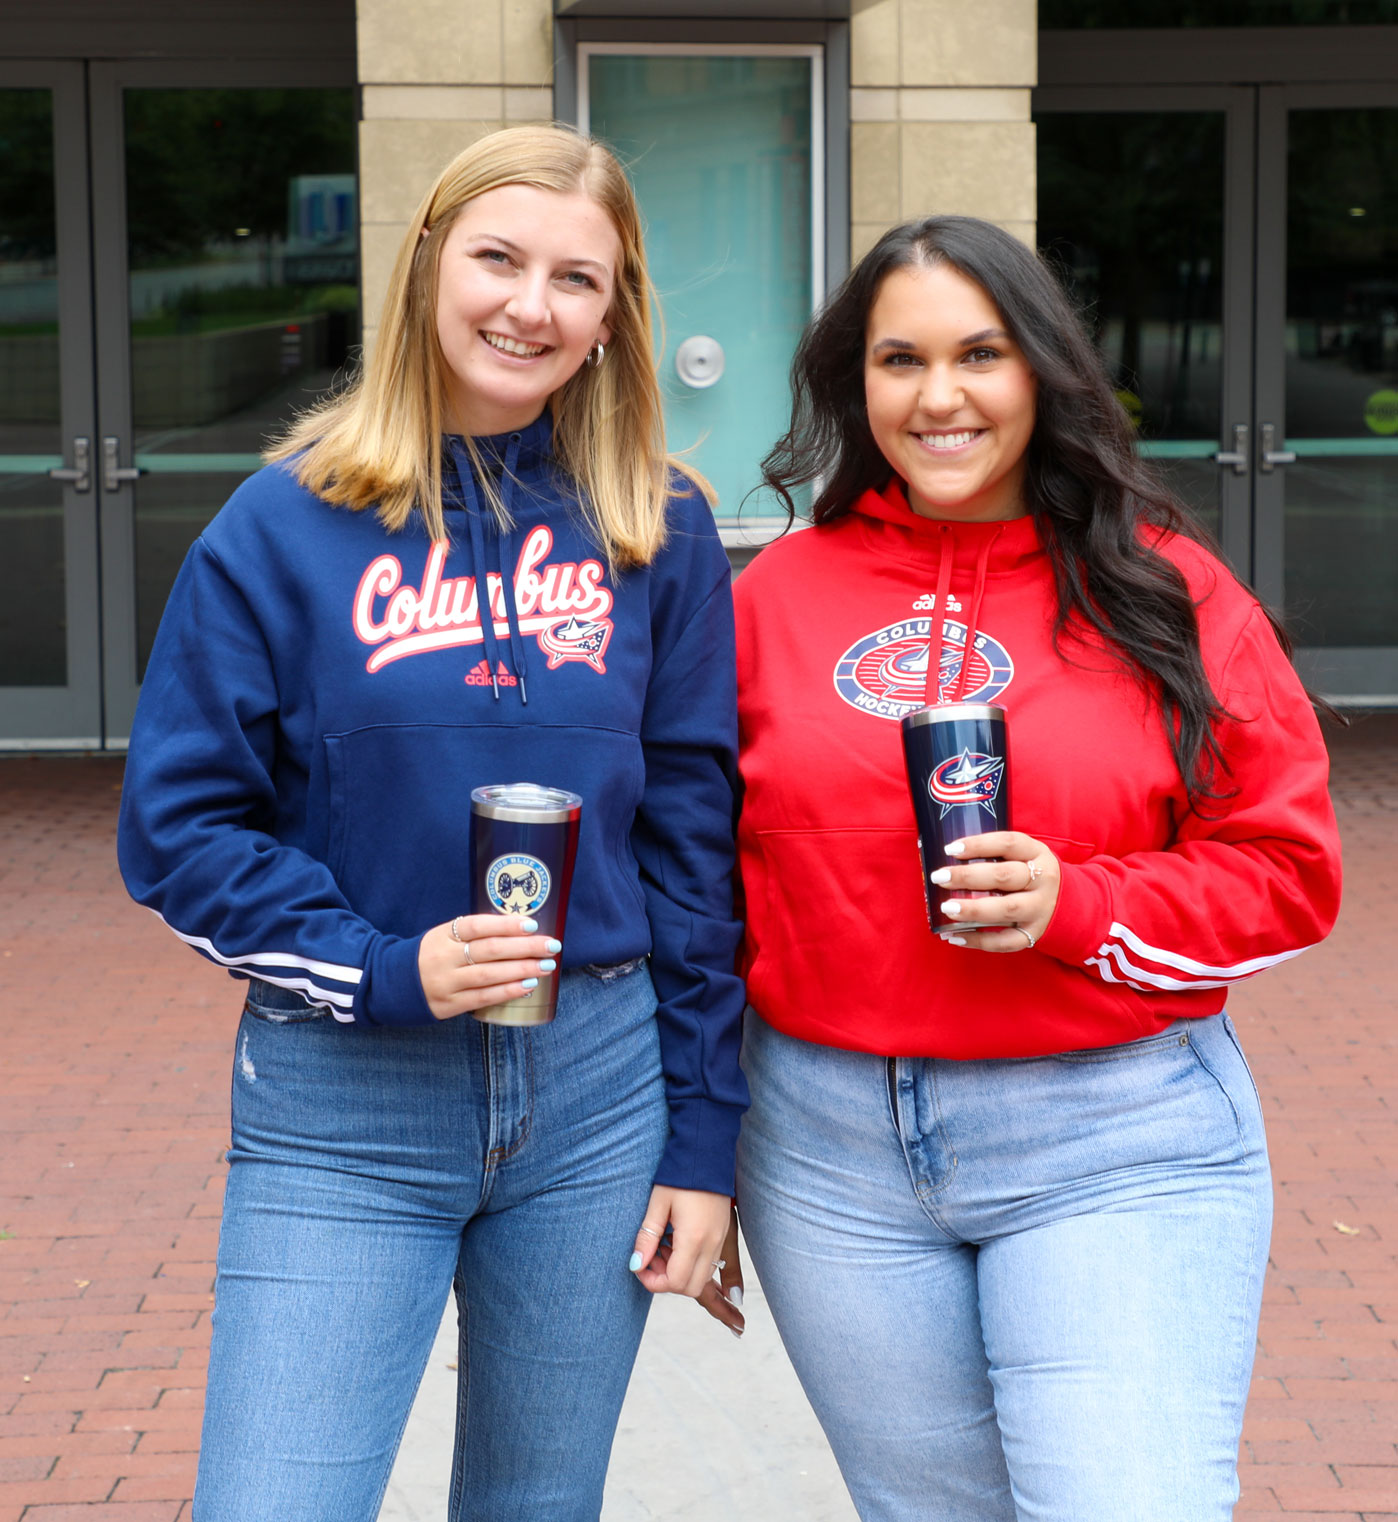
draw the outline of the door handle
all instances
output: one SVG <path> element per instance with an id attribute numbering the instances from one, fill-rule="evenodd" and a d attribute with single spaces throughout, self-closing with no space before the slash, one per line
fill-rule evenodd
<path id="1" fill-rule="evenodd" d="M 1271 473 L 1276 467 L 1294 463 L 1297 457 L 1294 451 L 1274 449 L 1276 429 L 1273 423 L 1263 423 L 1260 427 L 1260 447 L 1258 468 L 1260 472 Z"/>
<path id="2" fill-rule="evenodd" d="M 135 467 L 120 467 L 118 463 L 120 447 L 120 442 L 118 436 L 105 436 L 102 441 L 103 463 L 103 487 L 107 492 L 116 492 L 123 482 L 135 480 L 145 472 Z"/>
<path id="3" fill-rule="evenodd" d="M 71 484 L 74 492 L 85 493 L 91 489 L 91 480 L 90 439 L 84 435 L 73 438 L 73 467 L 56 467 L 47 472 L 50 479 Z"/>
<path id="4" fill-rule="evenodd" d="M 1231 467 L 1236 475 L 1245 475 L 1249 468 L 1248 445 L 1249 428 L 1247 424 L 1235 424 L 1232 429 L 1234 448 L 1230 451 L 1219 450 L 1212 458 L 1217 465 Z"/>

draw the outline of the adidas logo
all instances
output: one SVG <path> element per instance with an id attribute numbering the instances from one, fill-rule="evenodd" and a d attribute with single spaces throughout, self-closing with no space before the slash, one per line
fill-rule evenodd
<path id="1" fill-rule="evenodd" d="M 490 687 L 492 683 L 490 668 L 487 660 L 483 659 L 466 673 L 464 680 L 467 685 L 482 687 Z M 501 686 L 514 686 L 519 684 L 517 678 L 508 672 L 501 661 L 497 665 L 495 681 Z"/>

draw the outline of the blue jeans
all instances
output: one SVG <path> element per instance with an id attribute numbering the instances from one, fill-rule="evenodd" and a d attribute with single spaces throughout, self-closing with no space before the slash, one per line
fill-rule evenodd
<path id="1" fill-rule="evenodd" d="M 208 1393 L 193 1517 L 199 1522 L 373 1522 L 450 1287 L 455 1286 L 461 1327 L 457 1434 L 450 1522 L 580 1522 L 598 1517 L 613 1434 L 650 1300 L 627 1266 L 668 1130 L 650 976 L 644 966 L 606 981 L 584 970 L 564 974 L 555 1022 L 527 1029 L 486 1026 L 467 1016 L 425 1028 L 341 1026 L 270 985 L 254 983 L 237 1039 L 233 1073 L 233 1148 L 220 1245 Z"/>
<path id="2" fill-rule="evenodd" d="M 1258 1096 L 1226 1016 L 1187 1022 L 1132 1044 L 1047 1058 L 979 1061 L 887 1058 L 817 1046 L 779 1034 L 749 1010 L 742 1061 L 753 1092 L 739 1147 L 739 1206 L 746 1239 L 784 1341 L 864 1522 L 1226 1522 L 1237 1498 L 1236 1457 L 1253 1356 L 1271 1219 L 1271 1189 Z"/>

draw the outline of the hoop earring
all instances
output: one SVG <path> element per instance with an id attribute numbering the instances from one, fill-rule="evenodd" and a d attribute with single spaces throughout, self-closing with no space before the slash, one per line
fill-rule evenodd
<path id="1" fill-rule="evenodd" d="M 584 360 L 587 367 L 593 369 L 601 368 L 605 354 L 605 347 L 599 338 Z"/>

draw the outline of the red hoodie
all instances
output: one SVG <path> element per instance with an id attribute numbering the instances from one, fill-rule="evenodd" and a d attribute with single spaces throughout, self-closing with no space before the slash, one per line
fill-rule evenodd
<path id="1" fill-rule="evenodd" d="M 1217 731 L 1236 795 L 1192 813 L 1160 717 L 1141 684 L 1096 640 L 1051 641 L 1056 602 L 1051 569 L 1031 517 L 996 523 L 935 523 L 912 514 L 897 482 L 830 525 L 795 533 L 766 549 L 736 581 L 742 772 L 745 789 L 738 844 L 747 918 L 744 958 L 750 1002 L 768 1022 L 796 1038 L 873 1053 L 973 1058 L 1043 1054 L 1122 1043 L 1222 1009 L 1229 985 L 1295 955 L 1325 936 L 1338 912 L 1341 856 L 1327 788 L 1327 755 L 1310 705 L 1256 600 L 1199 544 L 1169 536 L 1159 548 L 1184 574 L 1197 604 L 1207 677 L 1230 718 Z M 939 699 L 999 703 L 1007 713 L 1013 827 L 1043 841 L 1063 862 L 1061 893 L 1050 925 L 1033 950 L 998 956 L 943 944 L 928 928 L 897 719 L 922 704 L 930 635 L 937 626 Z M 961 679 L 968 624 L 973 654 Z M 939 581 L 947 589 L 945 610 L 935 609 Z"/>

